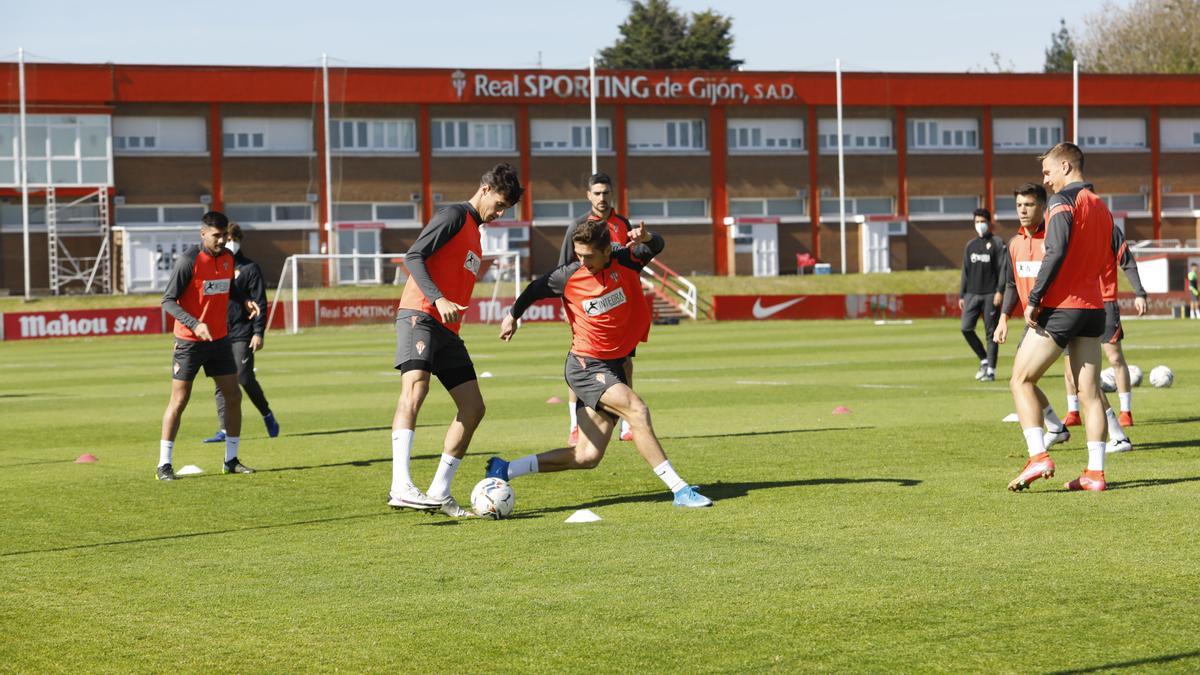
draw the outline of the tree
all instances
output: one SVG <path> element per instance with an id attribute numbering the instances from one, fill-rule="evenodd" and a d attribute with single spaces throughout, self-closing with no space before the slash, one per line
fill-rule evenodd
<path id="1" fill-rule="evenodd" d="M 1051 44 L 1045 51 L 1044 73 L 1053 73 L 1072 72 L 1075 58 L 1075 48 L 1069 31 L 1066 25 L 1065 19 L 1060 19 L 1060 28 L 1058 32 L 1051 35 Z"/>
<path id="2" fill-rule="evenodd" d="M 618 69 L 733 69 L 744 62 L 730 57 L 733 43 L 732 20 L 710 10 L 691 14 L 690 19 L 671 6 L 668 0 L 632 0 L 630 14 L 619 28 L 620 36 L 613 46 L 601 50 L 598 65 L 605 68 Z"/>
<path id="3" fill-rule="evenodd" d="M 1084 17 L 1085 31 L 1075 39 L 1075 49 L 1082 66 L 1091 72 L 1130 73 L 1200 73 L 1200 0 L 1133 0 L 1128 7 L 1121 8 L 1107 1 L 1098 12 Z"/>

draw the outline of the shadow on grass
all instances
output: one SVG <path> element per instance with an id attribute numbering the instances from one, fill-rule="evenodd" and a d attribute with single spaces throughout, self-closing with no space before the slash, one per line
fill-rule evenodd
<path id="1" fill-rule="evenodd" d="M 325 436 L 342 434 L 347 433 L 356 433 L 386 431 L 391 431 L 391 426 L 374 426 L 372 427 L 363 427 L 303 432 L 283 434 L 284 436 L 293 437 Z M 419 424 L 415 426 L 419 429 L 438 425 L 431 424 L 423 425 Z"/>
<path id="2" fill-rule="evenodd" d="M 844 427 L 799 429 L 766 431 L 736 432 L 732 433 L 689 435 L 659 436 L 660 440 L 673 440 L 719 438 L 748 437 L 822 432 L 839 431 L 854 431 L 874 429 L 874 426 L 857 426 L 855 427 Z"/>
<path id="3" fill-rule="evenodd" d="M 1152 479 L 1144 479 L 1125 481 L 1112 482 L 1107 484 L 1107 489 L 1112 490 L 1155 487 L 1194 482 L 1200 482 L 1200 476 L 1188 477 Z"/>
<path id="4" fill-rule="evenodd" d="M 834 485 L 853 485 L 875 483 L 892 483 L 899 487 L 911 487 L 919 485 L 922 481 L 914 479 L 888 478 L 814 478 L 788 481 L 727 483 L 721 482 L 700 486 L 701 493 L 717 502 L 743 497 L 753 490 Z M 524 517 L 631 503 L 643 503 L 668 502 L 672 500 L 671 494 L 662 489 L 657 491 L 605 497 L 581 504 L 532 510 L 520 513 Z"/>
<path id="5" fill-rule="evenodd" d="M 1162 418 L 1154 419 L 1144 422 L 1140 421 L 1136 424 L 1139 426 L 1145 426 L 1168 425 L 1193 423 L 1200 422 L 1200 417 L 1193 416 L 1191 417 Z"/>
<path id="6" fill-rule="evenodd" d="M 1187 652 L 1107 664 L 1086 668 L 1053 671 L 1053 675 L 1071 675 L 1123 669 L 1182 661 L 1193 659 L 1200 659 L 1200 651 Z"/>
<path id="7" fill-rule="evenodd" d="M 73 463 L 77 460 L 71 459 L 61 459 L 57 460 L 34 460 L 22 462 L 18 462 L 9 464 L 0 464 L 0 469 L 12 468 L 15 467 L 65 463 Z"/>
<path id="8" fill-rule="evenodd" d="M 1200 439 L 1193 439 L 1191 440 L 1183 440 L 1145 443 L 1139 443 L 1134 446 L 1134 450 L 1139 452 L 1147 450 L 1154 450 L 1178 448 L 1193 448 L 1200 447 Z"/>
<path id="9" fill-rule="evenodd" d="M 354 460 L 323 464 L 257 469 L 255 473 L 268 473 L 290 471 L 299 471 L 317 469 L 351 467 L 367 467 L 380 463 L 392 463 L 393 457 L 384 457 L 361 460 Z M 441 454 L 434 454 L 414 455 L 410 458 L 414 460 L 439 459 Z"/>

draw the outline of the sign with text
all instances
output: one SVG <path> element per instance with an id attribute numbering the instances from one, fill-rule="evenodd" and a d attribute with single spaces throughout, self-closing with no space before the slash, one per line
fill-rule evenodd
<path id="1" fill-rule="evenodd" d="M 53 312 L 37 312 L 7 313 L 3 315 L 4 339 L 9 340 L 141 334 L 163 333 L 162 309 L 157 306 L 132 308 L 84 310 L 68 310 Z"/>

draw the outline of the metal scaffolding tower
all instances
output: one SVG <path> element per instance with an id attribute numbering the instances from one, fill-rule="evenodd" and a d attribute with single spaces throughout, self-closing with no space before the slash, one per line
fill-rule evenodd
<path id="1" fill-rule="evenodd" d="M 45 214 L 49 260 L 49 282 L 51 293 L 60 295 L 73 284 L 78 284 L 79 293 L 111 293 L 113 285 L 110 244 L 111 239 L 109 195 L 107 186 L 98 186 L 96 190 L 64 205 L 59 205 L 54 185 L 45 189 Z M 99 251 L 93 256 L 74 255 L 67 244 L 67 239 L 94 239 L 99 237 Z M 76 246 L 77 251 L 82 248 L 81 244 Z"/>

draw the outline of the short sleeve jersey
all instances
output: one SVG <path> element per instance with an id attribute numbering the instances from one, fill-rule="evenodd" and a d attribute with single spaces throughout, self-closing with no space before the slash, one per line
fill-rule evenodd
<path id="1" fill-rule="evenodd" d="M 173 300 L 187 315 L 182 317 L 177 316 L 173 331 L 174 335 L 181 340 L 196 342 L 200 339 L 192 330 L 197 323 L 205 323 L 214 341 L 227 335 L 227 312 L 235 269 L 234 257 L 224 248 L 215 256 L 200 246 L 190 248 L 177 258 L 163 296 L 164 304 Z"/>
<path id="2" fill-rule="evenodd" d="M 443 323 L 434 303 L 440 296 L 463 306 L 468 306 L 482 263 L 482 253 L 480 229 L 481 219 L 478 214 L 468 203 L 451 205 L 438 212 L 423 230 L 405 256 L 410 274 L 404 288 L 399 306 L 400 310 L 413 310 L 426 313 L 455 334 L 459 332 L 461 321 L 451 324 Z"/>

